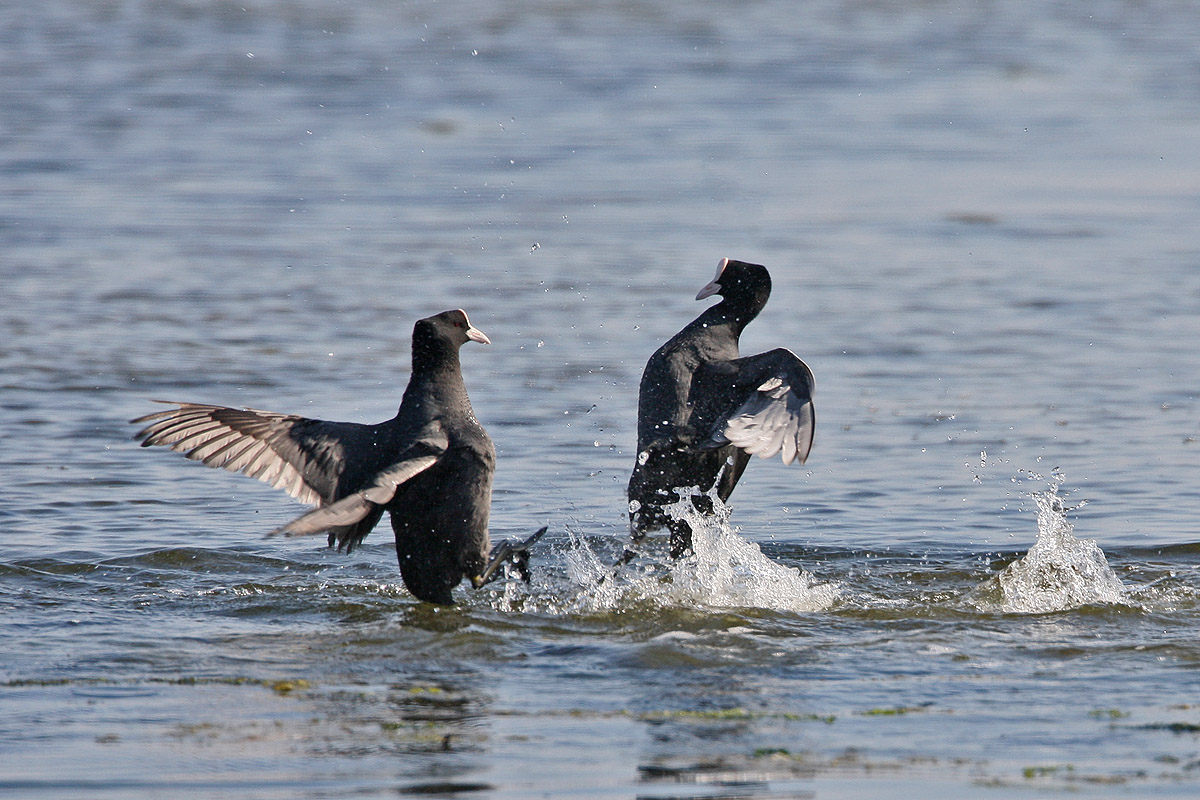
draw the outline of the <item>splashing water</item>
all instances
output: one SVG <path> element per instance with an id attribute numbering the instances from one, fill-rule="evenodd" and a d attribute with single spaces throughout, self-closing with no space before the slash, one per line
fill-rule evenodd
<path id="1" fill-rule="evenodd" d="M 1056 472 L 1049 489 L 1032 495 L 1037 506 L 1038 538 L 1026 555 L 1006 567 L 998 576 L 1002 611 L 1019 613 L 1044 613 L 1068 610 L 1087 605 L 1127 603 L 1127 589 L 1109 566 L 1103 552 L 1094 540 L 1076 538 L 1066 514 L 1082 505 L 1067 506 L 1057 491 L 1064 478 Z"/>
<path id="2" fill-rule="evenodd" d="M 741 537 L 729 523 L 729 508 L 711 492 L 714 515 L 699 514 L 688 498 L 697 490 L 681 491 L 682 500 L 663 509 L 674 519 L 685 521 L 692 527 L 693 553 L 675 561 L 658 552 L 649 541 L 640 544 L 638 557 L 616 566 L 602 557 L 580 537 L 571 531 L 571 544 L 562 554 L 565 562 L 564 611 L 582 612 L 613 611 L 646 604 L 662 607 L 752 608 L 804 612 L 827 609 L 840 594 L 840 584 L 823 583 L 801 569 L 784 566 L 768 559 L 757 545 Z"/>

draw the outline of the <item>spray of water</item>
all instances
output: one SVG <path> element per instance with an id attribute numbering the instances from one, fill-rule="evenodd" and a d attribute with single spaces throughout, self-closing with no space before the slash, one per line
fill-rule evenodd
<path id="1" fill-rule="evenodd" d="M 1127 589 L 1109 566 L 1103 552 L 1094 540 L 1076 538 L 1067 514 L 1083 505 L 1068 506 L 1058 491 L 1064 477 L 1056 471 L 1047 490 L 1032 494 L 1037 507 L 1038 539 L 1024 556 L 1006 567 L 997 577 L 1001 594 L 1001 609 L 1006 612 L 1023 613 L 1045 613 L 1068 610 L 1088 605 L 1128 603 Z"/>
<path id="2" fill-rule="evenodd" d="M 559 568 L 542 569 L 522 607 L 569 613 L 590 613 L 624 611 L 641 607 L 674 607 L 719 609 L 755 608 L 808 613 L 830 607 L 840 594 L 840 584 L 822 582 L 801 569 L 781 565 L 766 557 L 757 545 L 741 537 L 729 522 L 729 507 L 712 494 L 713 516 L 698 513 L 688 498 L 697 490 L 680 491 L 684 499 L 664 509 L 674 519 L 688 522 L 692 530 L 693 553 L 678 559 L 668 558 L 663 544 L 649 539 L 639 543 L 637 556 L 625 560 L 602 554 L 577 533 L 568 530 L 570 541 L 555 554 L 562 557 Z"/>

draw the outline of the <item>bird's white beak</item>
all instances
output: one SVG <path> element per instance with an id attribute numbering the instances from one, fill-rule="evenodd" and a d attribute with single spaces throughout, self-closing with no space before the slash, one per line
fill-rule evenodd
<path id="1" fill-rule="evenodd" d="M 462 314 L 467 326 L 466 335 L 469 340 L 484 344 L 491 344 L 490 339 L 483 332 L 472 325 L 464 309 L 457 309 Z"/>
<path id="2" fill-rule="evenodd" d="M 724 258 L 719 262 L 716 274 L 713 280 L 703 287 L 696 296 L 696 301 L 704 299 L 720 292 L 722 288 L 720 281 L 721 276 L 728 263 L 728 258 Z"/>

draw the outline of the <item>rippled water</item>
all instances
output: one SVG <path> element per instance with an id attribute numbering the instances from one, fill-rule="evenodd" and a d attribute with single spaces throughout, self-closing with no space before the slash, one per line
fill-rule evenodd
<path id="1" fill-rule="evenodd" d="M 0 789 L 8 797 L 408 797 L 1026 797 L 1041 793 L 1193 797 L 1200 782 L 1198 401 L 1200 385 L 1200 10 L 1187 3 L 711 3 L 74 3 L 0 4 L 0 479 L 0 610 Z M 392 416 L 407 378 L 409 333 L 415 318 L 461 305 L 496 344 L 464 348 L 464 372 L 476 411 L 499 448 L 492 536 L 517 537 L 548 524 L 532 581 L 466 592 L 451 610 L 416 603 L 402 588 L 386 530 L 348 558 L 311 541 L 263 539 L 300 507 L 258 483 L 135 446 L 128 421 L 162 398 L 241 405 L 370 423 Z M 776 282 L 771 303 L 742 339 L 747 353 L 787 345 L 817 374 L 817 444 L 804 468 L 754 461 L 723 517 L 702 529 L 694 556 L 672 564 L 656 540 L 620 570 L 638 378 L 648 355 L 704 307 L 691 299 L 723 255 L 767 264 Z"/>

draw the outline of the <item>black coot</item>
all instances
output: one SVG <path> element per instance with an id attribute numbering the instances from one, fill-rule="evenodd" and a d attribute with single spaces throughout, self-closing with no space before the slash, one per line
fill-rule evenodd
<path id="1" fill-rule="evenodd" d="M 495 563 L 489 567 L 488 527 L 495 454 L 493 442 L 475 417 L 461 376 L 459 350 L 468 341 L 491 343 L 485 335 L 471 325 L 464 310 L 451 310 L 416 322 L 412 342 L 412 373 L 396 417 L 375 425 L 325 421 L 271 412 L 178 402 L 177 408 L 132 420 L 149 424 L 136 436 L 144 446 L 165 445 L 207 465 L 250 475 L 285 491 L 297 499 L 321 506 L 273 532 L 293 535 L 329 532 L 329 544 L 351 551 L 370 533 L 386 510 L 390 515 L 404 584 L 416 597 L 430 602 L 452 604 L 451 591 L 465 576 L 478 586 L 495 572 Z"/>
<path id="2" fill-rule="evenodd" d="M 632 532 L 636 540 L 659 526 L 669 528 L 673 556 L 682 555 L 691 545 L 691 529 L 686 523 L 672 519 L 663 508 L 680 500 L 675 489 L 695 486 L 703 493 L 715 488 L 722 502 L 728 499 L 753 454 L 766 458 L 779 453 L 785 464 L 806 461 L 812 444 L 815 419 L 812 400 L 814 383 L 811 371 L 795 354 L 785 348 L 739 358 L 739 337 L 746 325 L 763 310 L 771 291 L 770 273 L 763 266 L 722 258 L 715 279 L 698 292 L 697 301 L 716 294 L 722 298 L 662 346 L 649 358 L 640 384 L 638 418 L 638 455 L 628 487 Z M 704 495 L 692 498 L 693 506 L 702 513 L 712 513 L 711 502 Z"/>

